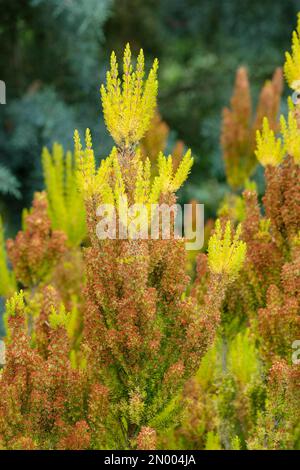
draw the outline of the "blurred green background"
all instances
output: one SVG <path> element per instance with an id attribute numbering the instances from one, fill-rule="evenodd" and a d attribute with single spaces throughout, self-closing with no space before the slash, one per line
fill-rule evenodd
<path id="1" fill-rule="evenodd" d="M 75 128 L 83 132 L 86 127 L 91 128 L 98 158 L 106 155 L 112 143 L 104 127 L 100 104 L 99 87 L 104 78 L 112 48 L 120 55 L 128 40 L 136 54 L 141 46 L 149 63 L 157 56 L 160 62 L 159 77 L 160 82 L 159 101 L 160 112 L 171 129 L 171 140 L 181 138 L 197 157 L 195 167 L 182 195 L 184 199 L 196 198 L 206 204 L 206 215 L 213 214 L 226 189 L 219 139 L 222 106 L 229 104 L 237 66 L 245 64 L 248 68 L 254 98 L 266 79 L 270 78 L 275 67 L 283 64 L 285 50 L 290 48 L 291 33 L 296 23 L 296 15 L 300 7 L 300 1 L 265 0 L 32 0 L 0 0 L 0 79 L 6 82 L 7 105 L 0 105 L 0 211 L 4 216 L 8 232 L 14 232 L 19 226 L 21 208 L 30 205 L 33 191 L 42 188 L 40 157 L 42 147 L 58 141 L 67 149 L 73 146 L 72 136 Z"/>

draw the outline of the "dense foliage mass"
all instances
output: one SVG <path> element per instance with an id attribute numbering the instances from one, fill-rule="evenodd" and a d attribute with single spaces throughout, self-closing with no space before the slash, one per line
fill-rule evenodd
<path id="1" fill-rule="evenodd" d="M 6 82 L 6 105 L 0 107 L 0 207 L 10 236 L 20 227 L 19 215 L 23 207 L 31 204 L 33 192 L 43 188 L 40 152 L 44 145 L 50 148 L 56 140 L 67 149 L 71 149 L 70 138 L 75 127 L 83 132 L 88 124 L 93 134 L 97 159 L 107 156 L 111 143 L 96 105 L 99 84 L 104 78 L 107 65 L 107 51 L 114 50 L 120 55 L 125 44 L 129 41 L 136 56 L 141 46 L 149 63 L 155 56 L 160 58 L 160 112 L 172 130 L 167 141 L 168 153 L 179 138 L 193 149 L 195 159 L 194 170 L 179 196 L 185 201 L 194 197 L 206 204 L 206 211 L 210 218 L 214 215 L 227 187 L 219 146 L 220 110 L 228 101 L 235 71 L 241 65 L 247 66 L 251 84 L 252 97 L 255 101 L 262 86 L 281 62 L 282 51 L 288 48 L 290 27 L 299 7 L 298 0 L 264 0 L 229 0 L 225 2 L 218 0 L 99 0 L 24 0 L 16 1 L 0 0 L 0 79 Z"/>
<path id="2" fill-rule="evenodd" d="M 129 212 L 126 236 L 120 236 L 125 226 L 123 205 L 175 204 L 177 192 L 189 176 L 195 159 L 180 141 L 175 144 L 173 156 L 164 154 L 169 129 L 157 112 L 157 59 L 146 75 L 142 49 L 133 65 L 130 46 L 125 47 L 121 72 L 115 53 L 111 55 L 110 69 L 100 90 L 105 124 L 115 144 L 109 154 L 97 164 L 90 129 L 86 130 L 83 142 L 78 131 L 74 132 L 74 152 L 65 152 L 60 144 L 54 144 L 52 150 L 44 149 L 42 156 L 45 190 L 35 194 L 31 209 L 23 213 L 22 228 L 14 239 L 4 240 L 3 223 L 0 219 L 0 295 L 5 298 L 5 355 L 1 344 L 0 399 L 0 449 L 153 449 L 157 448 L 206 449 L 300 449 L 298 342 L 300 338 L 300 131 L 299 110 L 300 14 L 291 52 L 286 55 L 284 74 L 294 94 L 288 103 L 288 116 L 277 119 L 283 80 L 280 68 L 262 89 L 255 116 L 252 115 L 248 78 L 244 68 L 239 69 L 230 108 L 224 110 L 221 139 L 228 182 L 233 191 L 220 204 L 217 221 L 207 224 L 205 246 L 201 253 L 186 253 L 184 239 L 174 235 L 165 239 L 160 225 L 157 239 L 136 236 L 148 223 L 148 215 L 138 218 Z M 106 239 L 99 238 L 99 207 L 104 204 L 114 209 L 108 221 L 117 220 L 117 226 Z M 264 168 L 265 191 L 261 201 L 251 177 L 258 163 Z"/>

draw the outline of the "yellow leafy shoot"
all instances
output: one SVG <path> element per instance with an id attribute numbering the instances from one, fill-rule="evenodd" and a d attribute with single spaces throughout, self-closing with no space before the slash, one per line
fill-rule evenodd
<path id="1" fill-rule="evenodd" d="M 84 150 L 83 150 L 78 130 L 75 130 L 74 135 L 74 149 L 76 166 L 78 170 L 77 175 L 77 180 L 79 188 L 86 194 L 93 194 L 93 187 L 96 169 L 96 165 L 95 160 L 94 153 L 92 149 L 92 142 L 90 130 L 86 128 L 85 142 L 86 146 Z"/>
<path id="2" fill-rule="evenodd" d="M 189 174 L 194 161 L 194 160 L 191 154 L 191 150 L 188 150 L 181 161 L 173 179 L 171 183 L 171 187 L 172 191 L 176 192 L 183 184 L 187 178 Z"/>
<path id="3" fill-rule="evenodd" d="M 214 234 L 210 237 L 208 245 L 208 263 L 211 271 L 216 274 L 226 274 L 231 281 L 236 278 L 244 263 L 246 252 L 246 243 L 239 239 L 241 232 L 241 226 L 239 225 L 234 235 L 233 236 L 230 220 L 227 223 L 223 231 L 219 218 L 216 222 Z"/>
<path id="4" fill-rule="evenodd" d="M 156 102 L 158 87 L 157 75 L 158 61 L 156 58 L 146 80 L 144 80 L 144 59 L 143 50 L 141 50 L 138 56 L 135 71 L 131 61 L 131 51 L 128 43 L 125 48 L 123 62 L 123 71 L 122 80 L 119 76 L 118 65 L 115 53 L 111 53 L 110 69 L 107 73 L 106 82 L 106 86 L 102 85 L 100 89 L 105 122 L 108 130 L 117 145 L 121 147 L 128 147 L 138 143 L 148 129 L 156 107 Z"/>
<path id="5" fill-rule="evenodd" d="M 273 130 L 270 129 L 269 123 L 267 118 L 265 117 L 263 121 L 263 127 L 261 132 L 258 130 L 256 134 L 257 147 L 255 153 L 258 160 L 263 166 L 271 165 L 272 166 L 278 166 L 282 161 L 285 153 L 285 149 L 280 138 L 276 138 Z"/>
<path id="6" fill-rule="evenodd" d="M 284 141 L 286 151 L 289 155 L 293 157 L 296 164 L 300 164 L 300 131 L 298 127 L 298 124 L 293 111 L 291 109 L 289 112 L 287 122 L 283 115 L 280 120 L 281 127 L 281 131 Z"/>
<path id="7" fill-rule="evenodd" d="M 1 215 L 0 217 L 0 296 L 4 296 L 6 297 L 10 295 L 14 292 L 16 288 L 16 284 L 15 280 L 14 275 L 8 268 L 7 263 L 7 259 L 5 247 L 4 230 Z"/>
<path id="8" fill-rule="evenodd" d="M 119 201 L 127 199 L 135 203 L 149 205 L 158 203 L 162 195 L 174 193 L 180 188 L 187 178 L 194 161 L 190 150 L 187 151 L 178 167 L 174 172 L 174 163 L 171 154 L 167 157 L 161 152 L 158 157 L 158 175 L 152 179 L 151 163 L 148 157 L 144 160 L 139 149 L 135 149 L 133 156 L 132 163 L 135 170 L 131 180 L 131 188 L 126 187 L 126 169 L 123 167 L 118 150 L 115 146 L 108 157 L 102 160 L 98 169 L 96 169 L 95 161 L 89 129 L 86 133 L 85 150 L 82 146 L 78 131 L 75 131 L 74 137 L 75 145 L 75 157 L 77 172 L 77 184 L 85 200 L 90 198 L 96 196 L 97 202 L 104 204 L 111 204 L 118 207 Z"/>
<path id="9" fill-rule="evenodd" d="M 49 215 L 54 229 L 62 230 L 67 234 L 69 246 L 78 246 L 86 236 L 86 227 L 84 202 L 82 196 L 78 190 L 77 183 L 78 162 L 71 152 L 64 153 L 63 147 L 55 142 L 51 152 L 46 148 L 43 149 L 42 158 L 43 171 L 47 195 Z"/>
<path id="10" fill-rule="evenodd" d="M 3 318 L 8 339 L 11 339 L 11 331 L 9 325 L 9 319 L 13 317 L 18 316 L 24 319 L 24 327 L 27 322 L 26 306 L 24 298 L 24 293 L 21 289 L 19 292 L 15 292 L 14 295 L 9 298 L 6 302 L 5 308 L 5 312 Z"/>
<path id="11" fill-rule="evenodd" d="M 190 172 L 194 160 L 191 154 L 191 150 L 188 150 L 182 159 L 177 170 L 174 175 L 173 168 L 173 163 L 172 156 L 165 157 L 161 151 L 158 157 L 158 176 L 155 177 L 152 186 L 150 198 L 152 203 L 157 203 L 161 194 L 171 193 L 175 193 L 183 184 L 187 178 Z"/>
<path id="12" fill-rule="evenodd" d="M 292 49 L 291 53 L 286 52 L 286 61 L 284 65 L 284 73 L 288 84 L 291 88 L 295 90 L 299 89 L 300 79 L 300 13 L 298 13 L 297 29 L 293 31 L 292 40 Z"/>
<path id="13" fill-rule="evenodd" d="M 70 313 L 67 313 L 65 308 L 63 304 L 62 303 L 57 311 L 54 307 L 51 308 L 51 312 L 49 316 L 49 324 L 51 328 L 56 329 L 60 327 L 63 327 L 67 329 L 68 326 L 70 321 L 71 316 Z"/>

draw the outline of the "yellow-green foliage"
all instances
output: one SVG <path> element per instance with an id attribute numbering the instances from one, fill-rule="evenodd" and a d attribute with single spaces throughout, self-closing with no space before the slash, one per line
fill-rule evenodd
<path id="1" fill-rule="evenodd" d="M 176 172 L 174 173 L 173 169 L 173 165 L 172 156 L 165 157 L 162 153 L 159 154 L 158 159 L 158 163 L 159 175 L 154 179 L 154 183 L 152 190 L 152 196 L 151 201 L 157 202 L 159 199 L 159 195 L 169 192 L 173 193 L 177 191 L 183 184 L 187 178 L 193 164 L 193 158 L 189 149 L 182 159 Z"/>
<path id="2" fill-rule="evenodd" d="M 6 297 L 10 295 L 15 291 L 16 287 L 15 279 L 13 273 L 9 271 L 7 264 L 7 260 L 5 247 L 4 230 L 2 219 L 0 216 L 0 296 L 4 296 Z"/>
<path id="3" fill-rule="evenodd" d="M 263 128 L 261 133 L 258 129 L 256 134 L 257 144 L 257 148 L 255 152 L 257 158 L 260 163 L 264 166 L 270 165 L 275 166 L 279 165 L 283 159 L 285 153 L 285 149 L 281 139 L 275 137 L 274 131 L 270 129 L 268 119 L 265 117 L 263 121 Z"/>
<path id="4" fill-rule="evenodd" d="M 292 49 L 291 53 L 286 52 L 286 61 L 284 65 L 284 71 L 286 79 L 290 87 L 295 90 L 299 89 L 300 73 L 300 13 L 298 13 L 298 18 L 297 27 L 292 36 Z"/>
<path id="5" fill-rule="evenodd" d="M 61 303 L 58 308 L 52 307 L 51 312 L 49 316 L 49 325 L 54 330 L 62 326 L 66 331 L 72 347 L 70 353 L 73 359 L 77 360 L 77 350 L 80 343 L 81 338 L 80 325 L 82 321 L 81 313 L 75 305 L 70 312 L 67 311 L 63 303 Z"/>
<path id="6" fill-rule="evenodd" d="M 27 322 L 27 315 L 25 315 L 26 309 L 24 292 L 21 289 L 19 292 L 15 292 L 6 302 L 5 308 L 5 312 L 3 318 L 4 321 L 7 338 L 10 339 L 11 334 L 8 321 L 10 317 L 13 317 L 17 315 L 20 315 L 24 317 L 24 321 Z"/>
<path id="7" fill-rule="evenodd" d="M 270 165 L 273 166 L 278 166 L 282 161 L 286 153 L 294 158 L 295 163 L 300 164 L 300 132 L 295 112 L 295 107 L 289 99 L 289 111 L 287 121 L 283 115 L 281 115 L 280 120 L 280 125 L 282 137 L 283 139 L 275 137 L 274 131 L 271 130 L 269 126 L 268 119 L 264 117 L 262 132 L 257 131 L 257 148 L 255 153 L 260 163 L 264 166 Z"/>
<path id="8" fill-rule="evenodd" d="M 296 118 L 295 119 L 294 108 L 289 111 L 287 122 L 283 115 L 280 120 L 281 126 L 281 130 L 284 140 L 285 147 L 288 154 L 294 158 L 295 163 L 300 164 L 300 132 Z"/>
<path id="9" fill-rule="evenodd" d="M 204 356 L 196 376 L 190 397 L 191 401 L 188 411 L 179 431 L 179 435 L 183 440 L 179 442 L 181 448 L 187 448 L 192 442 L 193 448 L 210 450 L 227 449 L 238 450 L 245 447 L 248 434 L 255 422 L 256 410 L 260 408 L 263 400 L 262 391 L 264 386 L 258 349 L 255 344 L 255 337 L 251 335 L 250 329 L 242 330 L 236 334 L 237 329 L 233 326 L 230 329 L 236 332 L 231 338 L 224 336 L 224 331 L 216 340 L 213 346 Z"/>
<path id="10" fill-rule="evenodd" d="M 42 296 L 40 292 L 36 291 L 34 295 L 30 290 L 22 290 L 18 291 L 15 291 L 7 300 L 5 304 L 5 311 L 3 317 L 5 328 L 6 334 L 9 339 L 11 335 L 9 324 L 9 318 L 18 315 L 23 317 L 24 323 L 30 334 L 31 338 L 31 344 L 34 345 L 35 344 L 36 336 L 34 326 L 34 322 L 38 319 L 41 310 L 41 306 Z"/>
<path id="11" fill-rule="evenodd" d="M 94 195 L 99 195 L 103 204 L 113 204 L 118 206 L 120 198 L 127 198 L 125 186 L 119 160 L 118 152 L 116 147 L 113 148 L 111 153 L 106 159 L 102 160 L 98 170 L 96 167 L 89 128 L 86 132 L 86 148 L 83 150 L 77 130 L 74 135 L 75 145 L 75 151 L 79 159 L 79 168 L 78 179 L 81 190 L 86 199 Z M 161 195 L 174 192 L 178 190 L 187 178 L 193 163 L 193 158 L 189 149 L 185 154 L 177 170 L 174 172 L 172 157 L 170 154 L 167 158 L 161 152 L 158 157 L 158 174 L 152 182 L 151 177 L 151 164 L 149 159 L 143 160 L 139 149 L 137 149 L 133 158 L 133 165 L 137 170 L 137 176 L 135 182 L 134 203 L 149 205 L 158 203 Z"/>
<path id="12" fill-rule="evenodd" d="M 235 279 L 244 263 L 246 252 L 246 243 L 238 239 L 241 233 L 241 226 L 239 225 L 234 236 L 232 233 L 231 223 L 228 221 L 223 231 L 219 218 L 216 222 L 214 234 L 210 237 L 208 245 L 208 263 L 212 272 L 216 274 L 226 274 L 231 281 Z"/>
<path id="13" fill-rule="evenodd" d="M 196 376 L 197 382 L 201 384 L 201 386 L 204 390 L 208 388 L 210 384 L 214 382 L 216 375 L 218 371 L 218 358 L 220 343 L 219 341 L 216 341 L 214 345 L 209 349 L 202 359 L 201 364 L 197 372 Z"/>
<path id="14" fill-rule="evenodd" d="M 229 344 L 227 359 L 227 363 L 228 369 L 241 386 L 247 386 L 257 376 L 259 369 L 258 352 L 256 348 L 252 337 L 248 328 L 245 332 L 239 332 Z"/>
<path id="15" fill-rule="evenodd" d="M 234 450 L 239 450 L 241 449 L 241 445 L 240 440 L 238 436 L 235 436 L 231 441 L 231 449 Z"/>
<path id="16" fill-rule="evenodd" d="M 289 112 L 287 120 L 281 115 L 280 122 L 281 132 L 283 139 L 275 137 L 274 133 L 270 128 L 268 119 L 264 117 L 262 132 L 257 131 L 257 146 L 256 155 L 261 164 L 264 166 L 268 165 L 277 166 L 281 163 L 286 153 L 294 158 L 295 163 L 300 164 L 300 134 L 299 125 L 297 117 L 299 105 L 294 106 L 290 98 L 288 101 L 289 108 Z M 285 76 L 289 86 L 296 91 L 300 91 L 300 12 L 298 18 L 297 29 L 293 32 L 292 41 L 292 53 L 286 52 L 286 61 L 284 67 Z"/>
<path id="17" fill-rule="evenodd" d="M 86 235 L 86 231 L 85 210 L 82 196 L 78 190 L 76 177 L 78 163 L 69 151 L 64 156 L 64 151 L 61 145 L 54 143 L 51 154 L 45 147 L 42 155 L 42 161 L 49 208 L 49 215 L 51 219 L 53 228 L 64 231 L 67 235 L 70 246 L 78 246 L 84 239 Z"/>
<path id="18" fill-rule="evenodd" d="M 76 129 L 74 133 L 74 144 L 75 160 L 78 161 L 77 181 L 81 194 L 85 197 L 89 197 L 96 193 L 104 193 L 106 188 L 106 179 L 109 174 L 107 170 L 107 166 L 106 161 L 110 161 L 110 158 L 101 161 L 98 171 L 96 173 L 96 165 L 94 153 L 92 147 L 92 143 L 90 130 L 86 128 L 85 140 L 86 146 L 84 151 L 82 147 L 79 134 Z"/>
<path id="19" fill-rule="evenodd" d="M 218 434 L 212 431 L 209 431 L 207 434 L 207 438 L 205 448 L 205 450 L 221 450 L 222 448 L 220 443 L 220 439 Z"/>
<path id="20" fill-rule="evenodd" d="M 127 147 L 138 142 L 144 135 L 149 125 L 155 111 L 158 86 L 157 77 L 158 62 L 156 58 L 146 80 L 144 80 L 144 57 L 142 49 L 138 57 L 136 67 L 134 72 L 131 60 L 131 51 L 128 43 L 125 49 L 123 61 L 123 74 L 122 79 L 119 78 L 118 65 L 114 51 L 111 56 L 111 70 L 107 72 L 107 84 L 101 86 L 101 95 L 105 122 L 107 127 L 115 142 L 118 146 Z"/>
<path id="21" fill-rule="evenodd" d="M 49 316 L 49 324 L 52 329 L 55 329 L 59 327 L 64 327 L 67 329 L 69 324 L 70 318 L 70 314 L 66 312 L 66 310 L 63 304 L 61 304 L 59 309 L 54 309 L 56 308 L 52 307 L 51 312 Z"/>
<path id="22" fill-rule="evenodd" d="M 150 159 L 143 158 L 139 149 L 135 147 L 149 127 L 155 109 L 158 84 L 157 79 L 157 61 L 155 60 L 147 79 L 144 82 L 144 59 L 142 50 L 138 56 L 136 69 L 134 72 L 131 62 L 131 54 L 129 44 L 124 51 L 123 80 L 118 78 L 118 67 L 115 54 L 111 55 L 111 70 L 107 75 L 107 86 L 102 85 L 101 90 L 103 109 L 106 124 L 118 147 L 113 148 L 110 155 L 102 161 L 97 170 L 92 145 L 92 140 L 90 130 L 86 129 L 85 142 L 85 148 L 83 149 L 78 131 L 74 132 L 75 150 L 75 159 L 78 163 L 77 177 L 80 189 L 85 199 L 97 197 L 97 202 L 104 204 L 112 204 L 118 207 L 121 200 L 125 200 L 130 196 L 126 192 L 126 180 L 130 179 L 134 188 L 132 201 L 132 191 L 130 191 L 131 203 L 149 205 L 158 203 L 162 195 L 176 192 L 187 178 L 193 163 L 193 159 L 188 149 L 176 171 L 172 156 L 165 157 L 161 152 L 158 156 L 158 175 L 153 179 L 151 178 L 152 172 Z M 136 172 L 135 176 L 126 174 L 121 158 L 130 158 L 130 168 Z"/>

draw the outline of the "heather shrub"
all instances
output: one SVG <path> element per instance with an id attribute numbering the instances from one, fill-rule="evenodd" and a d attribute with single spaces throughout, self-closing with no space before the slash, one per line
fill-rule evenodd
<path id="1" fill-rule="evenodd" d="M 299 103 L 300 17 L 293 36 L 291 53 L 287 53 L 283 73 L 294 95 L 288 101 L 288 117 L 278 116 L 282 86 L 282 73 L 280 68 L 263 87 L 254 114 L 246 68 L 238 69 L 230 108 L 224 109 L 221 139 L 229 192 L 218 210 L 218 219 L 206 223 L 204 246 L 201 253 L 187 252 L 184 237 L 171 230 L 171 236 L 165 238 L 162 221 L 157 227 L 157 236 L 153 237 L 149 227 L 152 217 L 147 210 L 157 203 L 175 207 L 178 192 L 189 176 L 195 159 L 180 140 L 173 147 L 172 155 L 164 154 L 170 146 L 168 128 L 157 112 L 158 63 L 156 59 L 146 75 L 142 49 L 134 63 L 128 43 L 125 49 L 121 68 L 113 51 L 105 81 L 100 90 L 105 125 L 114 142 L 111 152 L 97 164 L 90 129 L 85 130 L 84 140 L 75 129 L 73 152 L 65 152 L 59 144 L 41 154 L 46 191 L 35 194 L 31 209 L 23 213 L 23 226 L 15 238 L 5 241 L 3 224 L 0 218 L 0 295 L 6 298 L 5 321 L 5 356 L 0 367 L 0 448 L 7 449 L 189 449 L 195 450 L 300 449 L 299 406 L 299 352 L 296 340 L 300 340 L 300 140 Z M 260 163 L 265 187 L 260 193 L 253 175 Z M 175 216 L 173 212 L 169 229 L 175 229 Z"/>
<path id="2" fill-rule="evenodd" d="M 123 223 L 121 205 L 125 202 L 143 204 L 146 208 L 156 203 L 175 204 L 177 191 L 187 178 L 194 161 L 189 150 L 177 161 L 159 151 L 155 170 L 152 161 L 145 154 L 146 144 L 138 145 L 151 124 L 156 107 L 158 63 L 156 59 L 146 79 L 143 52 L 139 54 L 135 69 L 132 63 L 129 44 L 124 52 L 123 75 L 119 76 L 118 65 L 115 54 L 111 55 L 111 67 L 101 93 L 105 122 L 115 144 L 109 156 L 96 167 L 90 130 L 86 131 L 84 148 L 77 130 L 74 135 L 75 144 L 73 157 L 55 144 L 52 155 L 44 149 L 43 158 L 46 192 L 35 196 L 33 208 L 24 214 L 23 230 L 19 232 L 15 240 L 7 240 L 7 250 L 20 292 L 8 297 L 5 316 L 6 328 L 6 360 L 1 377 L 0 434 L 2 448 L 68 449 L 106 448 L 129 449 L 152 449 L 156 447 L 158 433 L 180 422 L 184 404 L 181 399 L 181 391 L 186 381 L 194 375 L 204 354 L 213 341 L 220 319 L 220 309 L 227 289 L 237 278 L 245 258 L 246 244 L 240 240 L 241 228 L 234 230 L 230 222 L 224 226 L 218 221 L 209 243 L 205 276 L 197 280 L 193 294 L 189 294 L 189 278 L 186 273 L 185 239 L 173 236 L 164 240 L 160 227 L 158 239 L 137 239 L 139 228 L 131 214 L 126 237 L 100 239 L 98 235 L 98 206 L 109 203 L 114 207 L 119 230 Z M 205 291 L 199 287 L 205 279 Z M 2 250 L 3 264 L 7 254 Z M 74 231 L 74 218 L 79 224 Z M 80 274 L 84 265 L 85 277 Z M 139 223 L 145 226 L 146 218 Z"/>
<path id="3" fill-rule="evenodd" d="M 278 72 L 267 86 L 269 99 L 265 102 L 263 90 L 258 107 L 260 118 L 255 120 L 254 128 L 249 134 L 249 118 L 250 106 L 247 76 L 244 69 L 239 69 L 234 94 L 232 101 L 232 110 L 225 110 L 222 133 L 224 156 L 230 184 L 235 190 L 238 185 L 244 184 L 243 194 L 235 193 L 229 194 L 218 211 L 222 222 L 242 223 L 242 237 L 247 246 L 246 260 L 233 287 L 228 289 L 222 310 L 220 327 L 214 349 L 209 352 L 194 379 L 187 384 L 186 397 L 190 404 L 184 421 L 171 435 L 177 446 L 196 448 L 235 449 L 299 449 L 299 367 L 293 359 L 293 344 L 300 337 L 299 308 L 299 234 L 300 226 L 299 199 L 300 191 L 298 143 L 300 133 L 298 121 L 299 105 L 297 97 L 288 101 L 289 108 L 287 120 L 282 115 L 278 121 L 279 77 Z M 299 48 L 299 19 L 297 29 L 293 36 L 292 54 L 287 53 L 284 70 L 289 86 L 297 91 Z M 258 194 L 256 184 L 245 180 L 251 174 L 250 168 L 259 163 L 264 167 L 265 191 L 261 199 Z M 253 143 L 253 133 L 256 129 L 256 148 Z"/>

